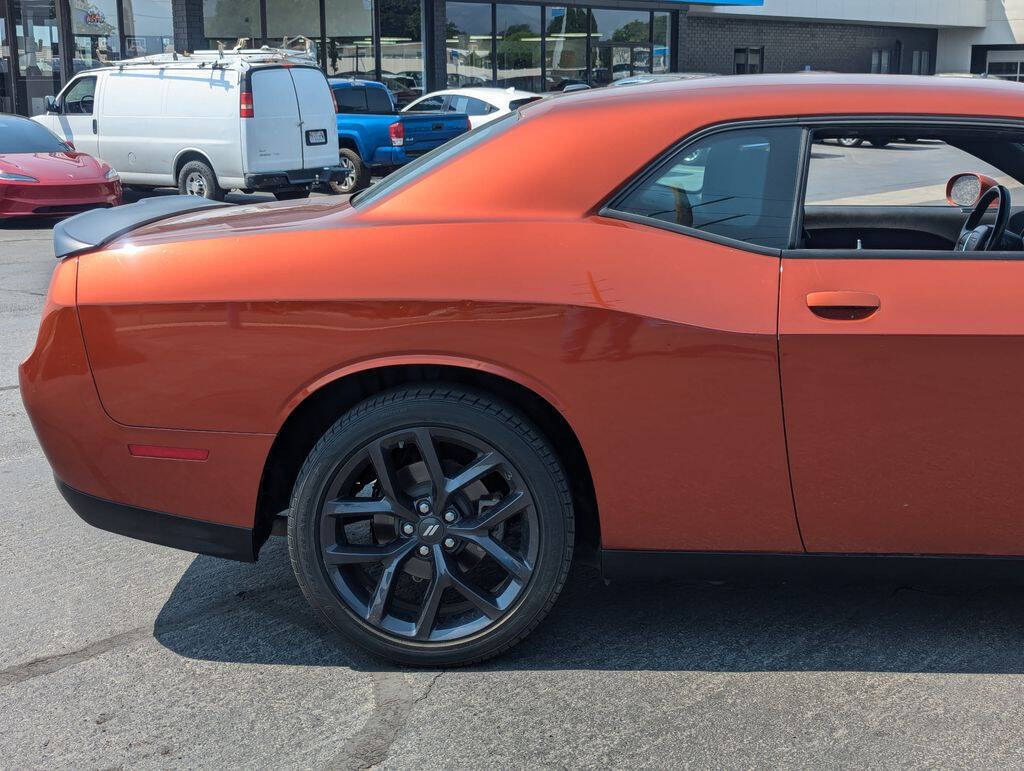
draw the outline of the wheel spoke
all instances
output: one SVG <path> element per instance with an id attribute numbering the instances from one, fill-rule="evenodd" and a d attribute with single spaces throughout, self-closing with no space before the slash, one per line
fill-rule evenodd
<path id="1" fill-rule="evenodd" d="M 386 499 L 346 498 L 329 500 L 325 502 L 323 511 L 324 515 L 341 518 L 352 518 L 370 516 L 377 514 L 393 514 L 393 507 L 390 501 Z"/>
<path id="2" fill-rule="evenodd" d="M 379 562 L 393 560 L 404 551 L 409 552 L 415 544 L 413 541 L 400 540 L 381 546 L 354 545 L 337 543 L 323 549 L 324 560 L 326 564 L 333 565 L 358 564 Z"/>
<path id="3" fill-rule="evenodd" d="M 414 542 L 407 542 L 397 551 L 384 568 L 372 597 L 368 605 L 366 620 L 372 624 L 379 625 L 384 616 L 391 597 L 396 575 L 402 564 L 412 551 Z"/>
<path id="4" fill-rule="evenodd" d="M 453 588 L 474 606 L 492 620 L 498 618 L 502 612 L 493 599 L 464 581 L 452 571 L 447 570 L 448 579 Z"/>
<path id="5" fill-rule="evenodd" d="M 495 452 L 486 452 L 452 479 L 448 480 L 445 489 L 446 494 L 450 495 L 484 476 L 492 471 L 502 463 L 502 458 Z"/>
<path id="6" fill-rule="evenodd" d="M 445 505 L 444 497 L 446 489 L 446 480 L 434 441 L 428 429 L 421 428 L 414 431 L 415 441 L 427 471 L 433 489 L 432 494 L 436 508 L 441 508 Z"/>
<path id="7" fill-rule="evenodd" d="M 428 639 L 433 629 L 444 590 L 449 584 L 447 575 L 436 570 L 430 584 L 424 596 L 420 612 L 414 628 L 414 637 L 419 640 Z"/>
<path id="8" fill-rule="evenodd" d="M 526 562 L 511 553 L 501 544 L 496 540 L 488 535 L 479 536 L 470 534 L 467 539 L 479 546 L 505 570 L 522 583 L 526 582 L 532 573 L 532 567 Z"/>
<path id="9" fill-rule="evenodd" d="M 405 495 L 401 491 L 401 487 L 397 480 L 393 466 L 388 460 L 382 439 L 372 443 L 368 449 L 368 455 L 373 466 L 381 492 L 392 505 L 392 514 L 406 518 L 415 519 L 405 499 Z"/>

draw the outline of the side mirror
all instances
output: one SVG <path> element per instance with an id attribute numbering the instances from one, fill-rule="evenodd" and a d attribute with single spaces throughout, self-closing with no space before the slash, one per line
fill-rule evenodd
<path id="1" fill-rule="evenodd" d="M 59 114 L 60 112 L 59 105 L 55 96 L 46 95 L 45 98 L 45 111 L 49 114 Z"/>
<path id="2" fill-rule="evenodd" d="M 962 208 L 973 208 L 987 191 L 998 184 L 993 178 L 977 173 L 961 173 L 951 177 L 947 183 L 946 190 L 946 199 L 950 205 Z"/>

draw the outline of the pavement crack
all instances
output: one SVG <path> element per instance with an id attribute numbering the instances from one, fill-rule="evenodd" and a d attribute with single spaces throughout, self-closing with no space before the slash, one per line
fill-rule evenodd
<path id="1" fill-rule="evenodd" d="M 0 386 L 0 392 L 8 391 L 17 389 L 20 386 L 16 385 L 8 385 L 6 386 Z"/>

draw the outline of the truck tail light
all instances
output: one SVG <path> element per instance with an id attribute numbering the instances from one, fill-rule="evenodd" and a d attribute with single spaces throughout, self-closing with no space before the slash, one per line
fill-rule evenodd
<path id="1" fill-rule="evenodd" d="M 465 122 L 464 132 L 465 131 L 469 132 L 472 128 L 472 125 L 469 117 L 467 115 Z"/>
<path id="2" fill-rule="evenodd" d="M 252 91 L 241 91 L 239 99 L 239 114 L 240 118 L 254 118 L 254 105 Z"/>
<path id="3" fill-rule="evenodd" d="M 392 145 L 396 147 L 404 146 L 404 125 L 400 122 L 394 122 L 389 127 L 389 133 Z"/>
<path id="4" fill-rule="evenodd" d="M 338 104 L 335 92 L 333 88 L 329 88 L 332 99 L 335 114 L 338 114 L 339 112 Z"/>

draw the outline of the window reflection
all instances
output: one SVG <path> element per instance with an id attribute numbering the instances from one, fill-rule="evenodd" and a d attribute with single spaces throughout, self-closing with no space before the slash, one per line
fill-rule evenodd
<path id="1" fill-rule="evenodd" d="M 248 44 L 253 44 L 260 35 L 261 24 L 259 0 L 203 0 L 204 34 L 212 47 L 216 47 L 217 43 L 224 43 L 227 48 L 233 48 L 240 39 L 247 38 Z"/>
<path id="2" fill-rule="evenodd" d="M 125 57 L 145 56 L 173 51 L 174 44 L 172 6 L 171 0 L 123 0 L 125 47 Z"/>
<path id="3" fill-rule="evenodd" d="M 45 112 L 45 97 L 55 95 L 59 89 L 61 81 L 60 60 L 60 36 L 54 0 L 12 0 L 11 4 L 18 57 L 18 109 L 26 111 L 32 116 Z"/>
<path id="4" fill-rule="evenodd" d="M 496 44 L 497 86 L 512 87 L 534 92 L 542 90 L 541 53 L 541 10 L 540 6 L 498 4 L 496 8 L 497 36 Z"/>
<path id="5" fill-rule="evenodd" d="M 654 12 L 653 31 L 652 71 L 656 73 L 665 73 L 670 71 L 670 32 L 671 14 L 664 12 Z"/>
<path id="6" fill-rule="evenodd" d="M 74 47 L 72 65 L 73 72 L 104 65 L 110 62 L 121 58 L 120 47 L 120 35 L 116 0 L 71 0 L 71 25 Z"/>
<path id="7" fill-rule="evenodd" d="M 387 84 L 398 106 L 404 106 L 424 93 L 425 63 L 422 36 L 421 0 L 380 0 L 380 25 L 381 79 Z"/>
<path id="8" fill-rule="evenodd" d="M 326 61 L 328 75 L 369 79 L 374 79 L 376 72 L 375 49 L 372 37 L 372 0 L 325 0 L 327 46 Z"/>
<path id="9" fill-rule="evenodd" d="M 632 75 L 651 71 L 651 13 L 620 10 L 593 9 L 594 28 L 599 35 L 592 44 L 592 81 L 594 85 L 604 85 Z"/>
<path id="10" fill-rule="evenodd" d="M 573 7 L 548 7 L 545 33 L 546 91 L 561 91 L 568 85 L 588 83 L 587 53 L 588 47 L 588 36 L 594 36 L 591 17 L 587 8 Z"/>
<path id="11" fill-rule="evenodd" d="M 447 87 L 451 88 L 488 85 L 493 79 L 492 64 L 493 59 L 491 9 L 489 4 L 449 2 L 447 6 L 446 48 L 447 54 Z"/>

